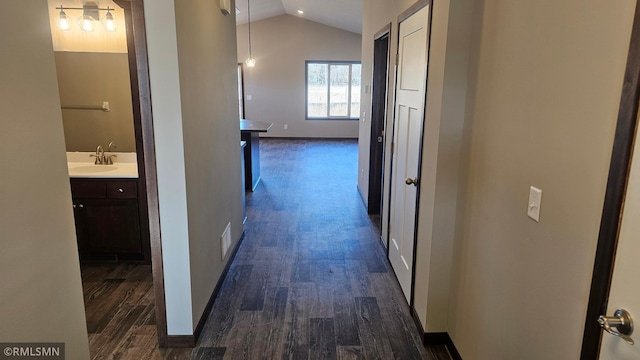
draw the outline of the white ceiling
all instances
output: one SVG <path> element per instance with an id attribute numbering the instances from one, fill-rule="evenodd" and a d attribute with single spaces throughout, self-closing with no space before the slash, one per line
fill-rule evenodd
<path id="1" fill-rule="evenodd" d="M 303 18 L 330 26 L 361 34 L 362 30 L 362 0 L 249 0 L 251 8 L 251 20 L 252 22 L 280 15 L 287 14 Z M 236 7 L 241 11 L 236 16 L 238 24 L 242 24 L 247 23 L 247 0 L 236 0 Z M 297 10 L 303 10 L 304 14 L 299 14 Z"/>

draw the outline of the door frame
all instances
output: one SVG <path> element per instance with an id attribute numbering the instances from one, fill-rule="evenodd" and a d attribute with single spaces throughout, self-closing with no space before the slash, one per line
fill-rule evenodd
<path id="1" fill-rule="evenodd" d="M 599 357 L 602 335 L 602 331 L 597 322 L 598 317 L 606 312 L 612 278 L 622 211 L 627 185 L 633 148 L 638 120 L 638 112 L 640 97 L 640 4 L 636 4 L 634 19 L 616 127 L 599 233 L 583 337 L 581 356 L 580 360 L 595 360 Z"/>
<path id="2" fill-rule="evenodd" d="M 385 157 L 386 131 L 386 127 L 388 107 L 388 93 L 391 35 L 392 24 L 389 23 L 374 35 L 373 75 L 371 113 L 369 161 L 369 183 L 367 201 L 367 209 L 369 214 L 381 214 L 383 198 L 383 182 Z M 386 39 L 387 46 L 386 56 L 383 63 L 376 63 L 376 56 L 378 53 L 376 46 L 378 42 Z M 381 97 L 382 104 L 375 100 Z M 377 140 L 380 135 L 382 138 L 382 143 Z"/>
<path id="3" fill-rule="evenodd" d="M 238 63 L 238 73 L 239 79 L 238 84 L 240 88 L 239 95 L 240 95 L 239 104 L 241 104 L 240 117 L 241 119 L 245 119 L 246 108 L 245 107 L 246 103 L 245 102 L 245 93 L 244 88 L 245 90 L 244 73 L 244 63 Z"/>
<path id="4" fill-rule="evenodd" d="M 422 123 L 419 146 L 417 177 L 421 180 L 423 142 L 424 138 L 424 123 L 426 120 L 426 107 L 428 95 L 428 75 L 431 43 L 433 4 L 433 0 L 418 0 L 412 5 L 400 14 L 397 19 L 398 28 L 396 42 L 395 67 L 393 111 L 391 125 L 391 143 L 389 181 L 389 190 L 388 194 L 389 204 L 391 199 L 391 194 L 393 190 L 393 158 L 396 148 L 394 141 L 395 135 L 395 129 L 397 93 L 398 66 L 400 35 L 400 24 L 426 6 L 430 6 L 429 13 L 429 19 L 427 41 L 427 50 L 426 54 L 427 58 L 424 81 L 425 83 L 425 92 L 424 107 L 422 117 Z M 413 242 L 413 253 L 411 284 L 411 294 L 409 304 L 410 308 L 413 309 L 415 290 L 415 271 L 417 248 L 417 235 L 419 226 L 418 222 L 420 206 L 419 197 L 420 199 L 420 184 L 416 190 L 416 205 Z M 387 214 L 387 259 L 389 256 L 390 224 L 392 209 L 390 205 Z"/>
<path id="5" fill-rule="evenodd" d="M 143 0 L 113 0 L 124 9 L 127 38 L 128 57 L 134 117 L 134 125 L 139 179 L 145 179 L 139 182 L 141 192 L 145 194 L 140 211 L 147 213 L 149 223 L 140 225 L 148 227 L 154 292 L 155 310 L 157 333 L 159 347 L 168 347 L 168 338 L 163 267 L 158 194 L 156 160 L 149 71 Z"/>

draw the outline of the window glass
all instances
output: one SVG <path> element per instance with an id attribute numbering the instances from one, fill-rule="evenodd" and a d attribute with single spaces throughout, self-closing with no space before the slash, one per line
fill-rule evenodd
<path id="1" fill-rule="evenodd" d="M 359 118 L 360 108 L 361 64 L 357 62 L 324 62 L 308 61 L 306 71 L 307 75 L 306 82 L 306 119 L 355 119 Z"/>
<path id="2" fill-rule="evenodd" d="M 318 117 L 322 118 L 327 116 L 328 92 L 328 64 L 309 63 L 307 70 L 307 107 L 308 117 Z"/>
<path id="3" fill-rule="evenodd" d="M 329 117 L 349 117 L 349 88 L 350 78 L 349 73 L 350 69 L 350 65 L 330 65 L 330 86 L 329 93 L 330 95 L 329 100 L 330 106 Z"/>

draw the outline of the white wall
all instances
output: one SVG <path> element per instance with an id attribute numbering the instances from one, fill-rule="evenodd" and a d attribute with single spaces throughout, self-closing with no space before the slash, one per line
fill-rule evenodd
<path id="1" fill-rule="evenodd" d="M 358 136 L 358 120 L 305 120 L 305 60 L 340 60 L 361 61 L 361 35 L 353 33 L 289 15 L 282 15 L 251 23 L 252 54 L 258 64 L 253 68 L 244 67 L 245 95 L 251 95 L 253 100 L 245 100 L 245 118 L 275 123 L 272 129 L 261 136 L 274 137 L 311 137 L 354 138 Z M 237 27 L 238 35 L 237 41 L 238 63 L 243 63 L 248 56 L 248 25 L 244 24 Z M 288 129 L 284 129 L 284 124 L 288 124 Z"/>
<path id="2" fill-rule="evenodd" d="M 189 252 L 189 236 L 186 191 L 186 181 L 182 117 L 174 0 L 158 0 L 144 4 L 154 128 L 160 218 L 167 322 L 167 331 L 169 335 L 192 335 L 194 329 L 191 290 L 191 274 Z"/>
<path id="3" fill-rule="evenodd" d="M 198 322 L 231 254 L 222 259 L 220 240 L 227 224 L 231 223 L 232 250 L 243 232 L 242 186 L 238 103 L 235 14 L 223 17 L 217 1 L 203 0 L 193 0 L 176 7 L 176 17 L 181 98 L 187 195 L 193 314 L 194 325 Z"/>
<path id="4" fill-rule="evenodd" d="M 599 1 L 508 1 L 484 0 L 474 10 L 474 52 L 471 64 L 468 140 L 470 148 L 464 162 L 467 181 L 463 184 L 459 210 L 449 324 L 449 331 L 463 359 L 575 359 L 579 357 L 597 238 L 634 9 L 637 1 L 629 0 L 603 3 Z M 534 222 L 526 216 L 528 191 L 531 184 L 543 190 L 540 223 Z"/>
<path id="5" fill-rule="evenodd" d="M 414 306 L 426 332 L 443 332 L 447 330 L 451 270 L 454 244 L 459 183 L 464 180 L 460 174 L 460 158 L 463 151 L 463 138 L 470 39 L 471 35 L 471 13 L 473 0 L 460 0 L 448 2 L 443 0 L 434 3 L 429 71 L 422 156 L 416 256 Z"/>
<path id="6" fill-rule="evenodd" d="M 235 20 L 233 15 L 225 17 L 221 14 L 217 3 L 206 0 L 195 0 L 176 7 L 173 0 L 145 2 L 145 16 L 147 32 L 156 153 L 165 290 L 168 335 L 191 335 L 229 258 L 221 259 L 220 237 L 228 222 L 232 222 L 232 238 L 235 246 L 243 231 L 242 224 L 240 141 L 237 100 Z"/>
<path id="7" fill-rule="evenodd" d="M 48 24 L 47 2 L 43 0 L 24 1 L 18 0 L 5 0 L 0 3 L 0 32 L 4 34 L 0 43 L 0 105 L 3 110 L 0 119 L 0 163 L 3 169 L 0 173 L 0 223 L 2 246 L 0 253 L 0 338 L 4 342 L 65 342 L 66 357 L 70 359 L 89 359 L 88 341 L 70 189 L 66 163 L 64 138 L 52 42 Z"/>

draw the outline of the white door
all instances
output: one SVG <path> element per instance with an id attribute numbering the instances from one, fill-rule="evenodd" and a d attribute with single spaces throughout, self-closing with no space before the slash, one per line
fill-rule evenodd
<path id="1" fill-rule="evenodd" d="M 630 335 L 635 345 L 628 344 L 624 339 L 605 333 L 603 334 L 600 355 L 600 360 L 623 360 L 640 359 L 640 330 L 637 328 L 640 324 L 640 282 L 637 278 L 640 274 L 640 212 L 640 142 L 636 137 L 624 204 L 616 254 L 615 263 L 608 304 L 607 316 L 612 316 L 617 309 L 623 309 L 629 312 L 635 321 L 635 331 Z"/>
<path id="2" fill-rule="evenodd" d="M 389 258 L 406 298 L 410 303 L 411 295 L 416 211 L 420 145 L 422 136 L 426 85 L 426 73 L 428 58 L 429 4 L 399 24 L 400 31 L 397 77 L 394 128 L 393 164 L 391 184 L 392 188 L 390 206 L 390 235 Z"/>

